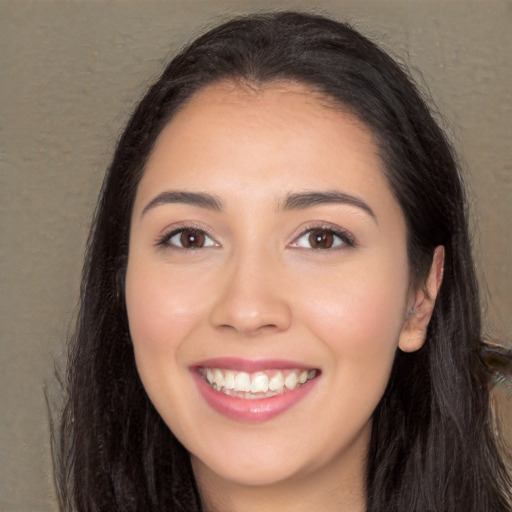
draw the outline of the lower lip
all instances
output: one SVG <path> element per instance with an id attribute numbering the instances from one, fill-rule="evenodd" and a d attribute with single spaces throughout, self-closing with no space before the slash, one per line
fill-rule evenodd
<path id="1" fill-rule="evenodd" d="M 245 399 L 228 395 L 214 389 L 197 373 L 193 371 L 193 376 L 199 391 L 209 406 L 217 412 L 235 421 L 249 423 L 261 423 L 271 419 L 286 411 L 301 400 L 313 389 L 318 377 L 308 381 L 295 389 L 272 397 L 257 399 Z"/>

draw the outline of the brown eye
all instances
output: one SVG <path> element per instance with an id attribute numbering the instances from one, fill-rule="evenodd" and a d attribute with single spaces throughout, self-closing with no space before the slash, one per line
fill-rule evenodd
<path id="1" fill-rule="evenodd" d="M 334 233 L 331 231 L 320 229 L 315 229 L 310 232 L 308 238 L 309 243 L 312 249 L 328 249 L 332 247 L 334 242 Z"/>
<path id="2" fill-rule="evenodd" d="M 196 230 L 183 230 L 180 235 L 180 245 L 185 248 L 200 248 L 204 246 L 205 240 L 205 236 L 203 232 Z"/>
<path id="3" fill-rule="evenodd" d="M 188 249 L 199 249 L 216 246 L 216 242 L 203 231 L 199 229 L 189 228 L 183 228 L 185 229 L 180 229 L 173 232 L 162 240 L 162 244 L 171 247 L 169 248 Z"/>
<path id="4" fill-rule="evenodd" d="M 353 237 L 350 233 L 343 230 L 338 230 L 327 228 L 319 227 L 307 230 L 298 238 L 293 242 L 292 246 L 301 248 L 318 250 L 341 249 L 345 247 L 355 247 L 356 243 Z"/>

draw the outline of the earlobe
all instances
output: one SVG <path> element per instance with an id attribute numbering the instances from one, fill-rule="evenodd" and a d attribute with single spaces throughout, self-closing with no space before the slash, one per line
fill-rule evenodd
<path id="1" fill-rule="evenodd" d="M 413 352 L 420 349 L 423 345 L 426 338 L 427 328 L 433 313 L 436 298 L 440 288 L 443 277 L 445 252 L 443 246 L 437 246 L 434 252 L 433 259 L 429 274 L 426 281 L 422 287 L 415 292 L 413 302 L 408 309 L 400 335 L 398 345 L 401 350 L 405 352 Z"/>

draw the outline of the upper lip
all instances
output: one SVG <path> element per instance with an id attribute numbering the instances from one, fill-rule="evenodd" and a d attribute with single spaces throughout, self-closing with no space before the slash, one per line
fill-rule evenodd
<path id="1" fill-rule="evenodd" d="M 315 369 L 315 367 L 310 365 L 294 361 L 282 359 L 249 359 L 234 357 L 218 357 L 204 360 L 192 365 L 196 368 L 218 368 L 232 370 L 245 371 L 249 373 L 273 369 L 299 369 L 306 370 Z"/>

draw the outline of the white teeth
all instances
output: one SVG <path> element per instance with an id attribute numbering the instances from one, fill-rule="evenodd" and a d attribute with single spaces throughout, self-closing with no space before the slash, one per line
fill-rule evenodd
<path id="1" fill-rule="evenodd" d="M 253 393 L 259 393 L 257 392 L 265 393 L 268 391 L 269 387 L 269 380 L 267 375 L 265 374 L 261 374 L 254 376 L 251 383 L 251 387 L 250 391 Z"/>
<path id="2" fill-rule="evenodd" d="M 235 380 L 235 385 L 234 389 L 237 391 L 242 391 L 249 392 L 251 389 L 251 382 L 250 375 L 245 372 L 241 372 L 236 375 Z"/>
<path id="3" fill-rule="evenodd" d="M 226 370 L 225 373 L 224 383 L 224 387 L 228 390 L 232 390 L 235 389 L 235 375 L 233 371 L 231 370 Z"/>
<path id="4" fill-rule="evenodd" d="M 269 384 L 269 389 L 272 391 L 279 391 L 283 389 L 284 385 L 284 379 L 281 371 L 279 371 L 270 379 Z"/>
<path id="5" fill-rule="evenodd" d="M 298 382 L 297 374 L 293 372 L 289 374 L 288 374 L 285 379 L 285 384 L 286 388 L 290 390 L 294 390 L 297 386 Z"/>
<path id="6" fill-rule="evenodd" d="M 217 368 L 216 367 L 213 371 L 213 377 L 215 385 L 220 389 L 224 386 L 224 376 L 221 370 Z"/>
<path id="7" fill-rule="evenodd" d="M 299 386 L 316 377 L 318 371 L 314 370 L 269 370 L 265 372 L 262 371 L 251 374 L 247 372 L 238 372 L 234 370 L 223 370 L 219 368 L 203 368 L 202 374 L 214 389 L 230 394 L 235 393 L 244 393 L 245 398 L 269 397 L 281 393 L 294 390 Z"/>

